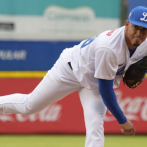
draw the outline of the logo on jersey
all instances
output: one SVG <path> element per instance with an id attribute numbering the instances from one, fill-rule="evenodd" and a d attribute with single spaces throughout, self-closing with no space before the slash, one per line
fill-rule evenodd
<path id="1" fill-rule="evenodd" d="M 139 19 L 142 21 L 143 21 L 147 22 L 147 18 L 146 20 L 147 16 L 147 12 L 144 12 L 143 15 L 144 17 Z"/>
<path id="2" fill-rule="evenodd" d="M 118 64 L 119 68 L 117 71 L 116 75 L 122 76 L 124 72 L 125 66 L 124 64 L 120 64 L 119 66 Z"/>
<path id="3" fill-rule="evenodd" d="M 105 35 L 110 36 L 112 35 L 112 34 L 116 29 L 114 30 L 112 30 Z"/>

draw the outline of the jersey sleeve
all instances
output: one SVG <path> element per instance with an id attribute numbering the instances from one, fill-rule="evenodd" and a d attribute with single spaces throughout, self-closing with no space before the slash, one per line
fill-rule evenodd
<path id="1" fill-rule="evenodd" d="M 94 77 L 96 78 L 110 80 L 114 79 L 118 68 L 118 59 L 116 55 L 111 49 L 107 48 L 100 48 L 102 49 L 98 49 L 95 54 L 95 72 Z"/>
<path id="2" fill-rule="evenodd" d="M 109 110 L 115 117 L 119 123 L 119 124 L 123 124 L 123 123 L 127 122 L 127 120 L 123 112 L 118 104 L 116 96 L 113 89 L 113 80 L 110 80 L 98 79 L 99 91 L 101 95 L 103 101 L 106 106 Z"/>

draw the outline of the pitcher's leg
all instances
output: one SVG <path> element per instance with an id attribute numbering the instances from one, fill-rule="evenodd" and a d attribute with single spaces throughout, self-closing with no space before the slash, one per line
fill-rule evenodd
<path id="1" fill-rule="evenodd" d="M 103 147 L 104 145 L 104 134 L 103 121 L 106 110 L 106 107 L 101 99 L 100 94 L 99 96 L 98 90 L 92 91 L 94 90 L 89 90 L 84 88 L 79 91 L 79 93 L 81 102 L 83 107 L 84 113 L 85 122 L 86 130 L 86 138 L 85 147 Z"/>
<path id="2" fill-rule="evenodd" d="M 48 73 L 45 77 L 40 83 L 34 90 L 32 93 L 28 94 L 15 94 L 3 96 L 0 97 L 0 112 L 7 113 L 15 113 L 28 114 L 32 114 L 37 112 L 43 109 L 49 105 L 50 104 L 60 99 L 77 90 L 79 88 L 73 84 L 73 86 L 71 81 L 70 84 L 66 84 L 66 83 L 60 80 L 56 80 L 56 79 L 52 73 Z"/>

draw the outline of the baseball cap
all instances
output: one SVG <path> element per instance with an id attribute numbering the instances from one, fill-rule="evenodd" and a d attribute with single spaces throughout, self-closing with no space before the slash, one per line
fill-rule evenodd
<path id="1" fill-rule="evenodd" d="M 137 6 L 139 7 L 135 7 L 130 13 L 128 19 L 128 21 L 132 24 L 146 28 L 147 28 L 147 7 L 143 6 Z"/>

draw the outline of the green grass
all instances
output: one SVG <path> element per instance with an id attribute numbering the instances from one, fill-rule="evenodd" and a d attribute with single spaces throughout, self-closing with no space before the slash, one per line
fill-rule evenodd
<path id="1" fill-rule="evenodd" d="M 141 135 L 131 136 L 119 135 L 115 136 L 117 135 L 112 135 L 110 136 L 106 136 L 105 139 L 105 147 L 147 147 L 147 135 Z"/>
<path id="2" fill-rule="evenodd" d="M 0 147 L 84 147 L 85 139 L 85 135 L 0 135 Z M 105 147 L 147 147 L 147 136 L 145 135 L 128 136 L 116 135 L 105 135 Z"/>

